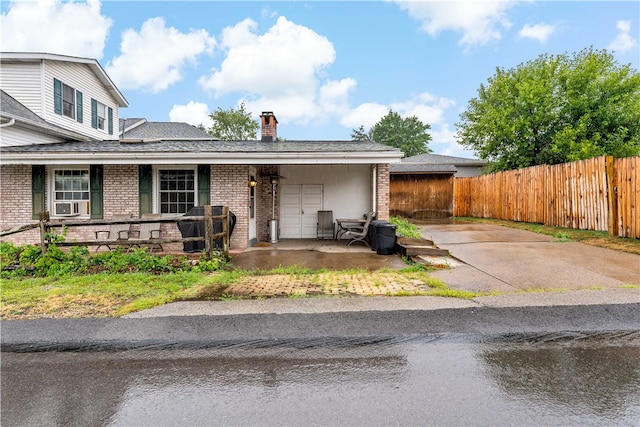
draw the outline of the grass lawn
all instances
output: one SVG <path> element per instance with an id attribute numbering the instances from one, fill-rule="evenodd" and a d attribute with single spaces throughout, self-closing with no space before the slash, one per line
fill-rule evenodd
<path id="1" fill-rule="evenodd" d="M 133 312 L 176 301 L 243 299 L 228 290 L 233 284 L 248 280 L 267 281 L 272 277 L 295 282 L 301 290 L 306 287 L 322 288 L 322 295 L 344 296 L 345 282 L 368 282 L 371 289 L 386 289 L 383 284 L 394 283 L 397 290 L 386 293 L 390 296 L 405 296 L 424 295 L 461 298 L 471 298 L 479 294 L 451 289 L 438 280 L 430 276 L 426 267 L 417 264 L 401 270 L 357 271 L 316 271 L 294 267 L 267 271 L 254 271 L 234 270 L 214 272 L 177 272 L 165 274 L 135 273 L 72 275 L 68 274 L 57 277 L 13 277 L 3 279 L 0 309 L 0 318 L 4 320 L 13 319 L 104 317 L 117 317 Z M 289 298 L 310 297 L 299 293 L 290 293 Z"/>

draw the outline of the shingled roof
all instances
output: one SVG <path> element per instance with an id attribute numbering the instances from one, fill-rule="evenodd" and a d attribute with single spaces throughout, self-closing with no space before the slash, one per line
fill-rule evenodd
<path id="1" fill-rule="evenodd" d="M 456 166 L 483 166 L 487 163 L 480 160 L 426 153 L 401 159 L 401 163 L 390 164 L 390 172 L 399 174 L 408 173 L 456 173 L 458 170 Z"/>
<path id="2" fill-rule="evenodd" d="M 205 131 L 198 128 L 190 124 L 181 122 L 149 122 L 144 119 L 134 118 L 136 119 L 120 119 L 120 129 L 126 126 L 125 131 L 120 133 L 120 139 L 151 139 L 174 140 L 199 140 L 197 139 L 211 140 L 215 139 Z"/>
<path id="3" fill-rule="evenodd" d="M 3 90 L 0 90 L 0 116 L 4 119 L 15 120 L 16 126 L 32 129 L 45 134 L 65 139 L 85 141 L 89 141 L 89 138 L 80 134 L 50 123 L 43 119 Z"/>
<path id="4" fill-rule="evenodd" d="M 177 163 L 188 164 L 208 163 L 215 164 L 320 164 L 351 163 L 389 163 L 398 162 L 402 155 L 400 150 L 379 143 L 355 141 L 278 141 L 274 142 L 252 141 L 184 140 L 138 140 L 129 139 L 120 141 L 104 141 L 72 142 L 9 147 L 0 148 L 1 162 L 50 163 L 61 162 L 71 159 L 75 162 L 114 164 L 135 164 L 142 163 L 165 164 Z"/>

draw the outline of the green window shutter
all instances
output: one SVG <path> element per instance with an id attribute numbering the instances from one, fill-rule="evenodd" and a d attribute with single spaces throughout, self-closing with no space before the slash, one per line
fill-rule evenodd
<path id="1" fill-rule="evenodd" d="M 211 204 L 210 197 L 210 165 L 198 165 L 198 206 L 203 206 Z"/>
<path id="2" fill-rule="evenodd" d="M 108 131 L 109 135 L 113 135 L 113 110 L 110 106 L 108 109 Z"/>
<path id="3" fill-rule="evenodd" d="M 90 219 L 102 219 L 104 215 L 103 194 L 103 165 L 90 165 Z"/>
<path id="4" fill-rule="evenodd" d="M 97 100 L 93 99 L 91 99 L 91 124 L 92 128 L 97 129 L 98 125 L 97 108 Z"/>
<path id="5" fill-rule="evenodd" d="M 32 219 L 39 220 L 39 213 L 47 210 L 45 206 L 46 183 L 45 179 L 46 175 L 46 167 L 43 165 L 32 165 Z"/>
<path id="6" fill-rule="evenodd" d="M 139 165 L 139 212 L 140 216 L 147 213 L 153 213 L 152 198 L 152 194 L 153 190 L 152 186 L 153 178 L 153 171 L 151 165 Z"/>
<path id="7" fill-rule="evenodd" d="M 78 91 L 76 91 L 76 104 L 77 102 L 76 110 L 77 122 L 82 123 L 83 123 L 83 96 L 82 92 Z"/>
<path id="8" fill-rule="evenodd" d="M 54 112 L 57 114 L 62 114 L 62 85 L 61 81 L 54 78 Z"/>

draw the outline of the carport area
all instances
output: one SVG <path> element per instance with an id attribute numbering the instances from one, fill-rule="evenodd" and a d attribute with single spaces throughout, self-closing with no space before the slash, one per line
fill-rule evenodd
<path id="1" fill-rule="evenodd" d="M 452 257 L 450 269 L 437 271 L 432 274 L 452 288 L 474 291 L 564 290 L 621 288 L 630 285 L 640 286 L 640 256 L 632 254 L 575 242 L 558 241 L 551 236 L 486 224 L 435 224 L 419 226 L 423 237 L 432 240 L 438 247 L 449 250 Z M 640 302 L 640 289 L 635 289 L 638 297 Z"/>

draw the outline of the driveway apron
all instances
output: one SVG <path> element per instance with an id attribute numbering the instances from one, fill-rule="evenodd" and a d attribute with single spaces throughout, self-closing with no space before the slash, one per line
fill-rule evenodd
<path id="1" fill-rule="evenodd" d="M 553 237 L 526 231 L 485 224 L 441 224 L 420 226 L 422 236 L 433 241 L 440 248 L 448 249 L 454 260 L 450 269 L 432 273 L 450 287 L 473 291 L 556 290 L 619 288 L 629 284 L 640 285 L 640 256 L 608 249 L 590 246 L 582 243 L 557 241 Z"/>

